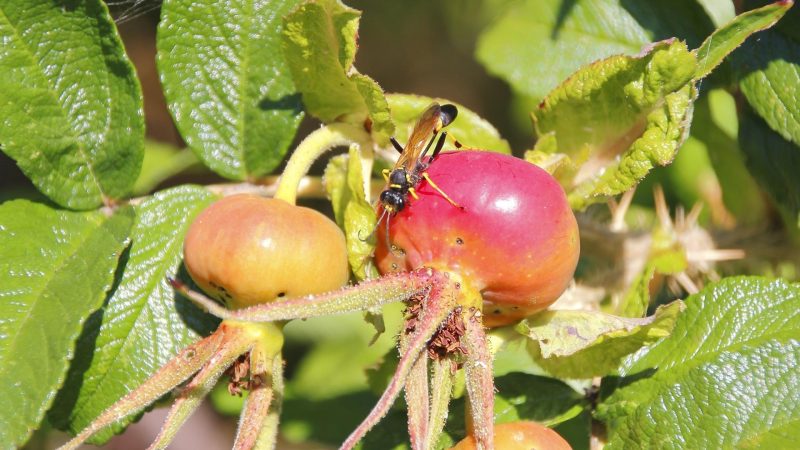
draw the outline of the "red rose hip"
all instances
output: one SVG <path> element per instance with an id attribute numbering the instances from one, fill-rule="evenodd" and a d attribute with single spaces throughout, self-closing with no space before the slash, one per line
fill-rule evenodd
<path id="1" fill-rule="evenodd" d="M 409 198 L 407 206 L 400 212 L 389 217 L 389 242 L 379 234 L 376 259 L 379 270 L 383 273 L 412 270 L 421 267 L 429 267 L 455 273 L 483 295 L 484 303 L 484 325 L 493 326 L 508 324 L 547 307 L 561 295 L 572 279 L 579 255 L 579 238 L 577 224 L 562 188 L 546 171 L 521 159 L 485 151 L 468 150 L 440 154 L 427 170 L 431 179 L 463 209 L 454 206 L 424 180 L 416 188 L 419 199 Z"/>

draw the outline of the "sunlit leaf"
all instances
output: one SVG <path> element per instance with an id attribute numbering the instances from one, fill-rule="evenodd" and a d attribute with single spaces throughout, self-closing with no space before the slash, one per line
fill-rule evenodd
<path id="1" fill-rule="evenodd" d="M 59 205 L 76 209 L 91 209 L 129 194 L 138 175 L 143 159 L 144 124 L 141 89 L 106 7 L 100 0 L 88 0 L 64 4 L 42 0 L 23 1 L 0 1 L 0 140 L 0 150 L 13 158 L 38 189 Z"/>
<path id="2" fill-rule="evenodd" d="M 0 445 L 5 448 L 20 446 L 39 425 L 64 379 L 71 359 L 75 356 L 75 343 L 87 318 L 100 306 L 112 285 L 119 257 L 127 243 L 133 220 L 133 208 L 122 208 L 111 214 L 96 212 L 80 213 L 54 209 L 44 205 L 16 199 L 0 205 L 0 331 L 0 407 L 5 412 L 0 423 Z"/>
<path id="3" fill-rule="evenodd" d="M 262 176 L 270 172 L 281 162 L 293 139 L 303 115 L 300 99 L 295 90 L 281 44 L 282 17 L 300 2 L 296 0 L 257 0 L 235 1 L 200 0 L 196 1 L 165 0 L 158 35 L 158 66 L 170 110 L 183 137 L 195 153 L 207 166 L 224 177 L 240 180 Z"/>

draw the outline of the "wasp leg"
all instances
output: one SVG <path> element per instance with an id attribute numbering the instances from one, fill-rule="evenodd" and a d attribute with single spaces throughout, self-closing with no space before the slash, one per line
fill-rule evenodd
<path id="1" fill-rule="evenodd" d="M 430 149 L 432 145 L 435 140 L 438 133 L 438 130 L 434 130 L 433 134 L 430 140 L 421 154 L 420 153 L 419 160 L 423 159 Z M 438 148 L 438 144 L 437 142 L 437 146 Z"/>
<path id="2" fill-rule="evenodd" d="M 441 151 L 445 142 L 447 136 L 447 132 L 443 131 L 429 160 L 429 163 L 433 161 L 433 160 Z"/>
<path id="3" fill-rule="evenodd" d="M 453 206 L 463 210 L 464 207 L 457 203 L 444 192 L 430 177 L 427 172 L 422 173 L 422 178 L 424 178 L 434 190 L 435 190 Z"/>
<path id="4" fill-rule="evenodd" d="M 456 138 L 452 132 L 449 135 L 449 136 L 456 148 L 460 148 L 459 149 L 463 147 L 463 144 Z M 443 134 L 447 134 L 446 132 Z"/>
<path id="5" fill-rule="evenodd" d="M 448 136 L 452 139 L 454 143 L 456 148 L 462 148 L 461 142 L 456 139 L 452 134 L 452 133 L 448 135 L 449 132 L 443 131 L 431 156 L 428 161 L 430 164 L 436 156 L 440 153 Z"/>
<path id="6" fill-rule="evenodd" d="M 390 169 L 383 169 L 382 172 L 383 177 L 384 177 L 386 182 L 388 183 L 390 178 L 390 173 L 391 173 Z"/>
<path id="7" fill-rule="evenodd" d="M 390 137 L 390 141 L 395 149 L 399 152 L 398 153 L 402 154 L 404 150 L 403 146 L 397 141 L 395 137 Z"/>
<path id="8" fill-rule="evenodd" d="M 416 200 L 420 199 L 419 198 L 416 192 L 415 188 L 412 187 L 408 189 L 409 194 Z"/>

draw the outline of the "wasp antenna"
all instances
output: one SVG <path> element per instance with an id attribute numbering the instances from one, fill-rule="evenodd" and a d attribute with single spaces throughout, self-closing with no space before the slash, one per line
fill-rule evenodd
<path id="1" fill-rule="evenodd" d="M 386 223 L 385 232 L 386 246 L 393 255 L 402 257 L 403 253 L 396 248 L 390 241 L 390 228 L 389 230 L 390 222 L 389 218 L 387 216 Z"/>
<path id="2" fill-rule="evenodd" d="M 379 216 L 375 225 L 370 233 L 364 238 L 361 237 L 361 230 L 359 230 L 359 234 L 358 239 L 363 242 L 365 242 L 371 238 L 375 233 L 381 222 L 387 214 L 387 210 L 383 208 L 383 211 L 380 216 Z"/>
<path id="3" fill-rule="evenodd" d="M 401 154 L 403 153 L 404 149 L 402 145 L 397 141 L 395 137 L 391 136 L 393 137 L 390 137 L 390 141 L 395 149 Z"/>

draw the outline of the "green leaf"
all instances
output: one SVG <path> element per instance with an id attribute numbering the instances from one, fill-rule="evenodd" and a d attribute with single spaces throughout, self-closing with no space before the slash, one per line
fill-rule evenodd
<path id="1" fill-rule="evenodd" d="M 759 33 L 758 38 L 749 40 L 733 54 L 732 61 L 739 83 L 739 87 L 750 105 L 767 123 L 775 131 L 785 139 L 800 145 L 800 37 L 784 30 L 780 25 L 792 27 L 796 30 L 800 23 L 800 13 L 790 13 L 776 28 Z"/>
<path id="2" fill-rule="evenodd" d="M 495 423 L 505 423 L 523 420 L 533 420 L 550 427 L 568 420 L 580 414 L 587 405 L 584 394 L 577 392 L 566 384 L 556 379 L 519 373 L 512 373 L 496 378 L 495 385 L 497 392 L 495 396 Z"/>
<path id="3" fill-rule="evenodd" d="M 550 427 L 570 420 L 580 415 L 588 406 L 584 394 L 577 392 L 562 381 L 550 378 L 519 373 L 511 373 L 494 379 L 496 390 L 494 412 L 495 423 L 505 423 L 523 420 L 538 422 Z M 452 402 L 444 434 L 440 439 L 436 448 L 448 448 L 466 436 L 465 426 L 466 422 L 464 413 L 466 398 L 462 397 Z"/>
<path id="4" fill-rule="evenodd" d="M 623 374 L 629 375 L 654 367 L 664 371 L 679 365 L 697 364 L 707 359 L 712 359 L 721 351 L 734 351 L 740 346 L 747 344 L 756 344 L 772 339 L 795 338 L 800 330 L 800 287 L 781 280 L 772 281 L 756 277 L 731 277 L 708 287 L 685 300 L 687 308 L 676 324 L 671 337 L 659 343 L 626 364 Z"/>
<path id="5" fill-rule="evenodd" d="M 715 25 L 719 27 L 727 23 L 735 17 L 735 10 L 733 2 L 730 0 L 698 0 L 698 3 L 701 4 Z"/>
<path id="6" fill-rule="evenodd" d="M 467 150 L 471 148 L 489 150 L 501 153 L 510 154 L 511 150 L 508 142 L 500 136 L 499 132 L 488 122 L 469 109 L 461 105 L 442 98 L 433 98 L 410 94 L 388 94 L 387 97 L 391 111 L 392 118 L 397 127 L 395 137 L 402 143 L 406 141 L 411 131 L 423 112 L 434 102 L 442 104 L 454 104 L 458 109 L 458 114 L 456 118 L 445 130 L 451 134 L 462 143 Z M 450 142 L 448 142 L 450 148 L 454 148 Z"/>
<path id="7" fill-rule="evenodd" d="M 800 225 L 800 179 L 797 175 L 800 171 L 800 147 L 788 141 L 775 132 L 759 117 L 746 107 L 742 114 L 739 137 L 739 142 L 747 160 L 747 165 L 751 173 L 765 189 L 788 217 L 789 224 L 793 227 Z"/>
<path id="8" fill-rule="evenodd" d="M 100 306 L 112 284 L 119 257 L 127 243 L 133 220 L 133 208 L 121 208 L 112 214 L 97 212 L 78 213 L 54 209 L 44 205 L 23 200 L 16 200 L 0 204 L 0 345 L 0 404 L 4 418 L 0 423 L 0 441 L 3 447 L 20 447 L 38 426 L 62 383 L 74 353 L 75 342 L 87 317 Z"/>
<path id="9" fill-rule="evenodd" d="M 557 145 L 548 147 L 569 156 L 578 169 L 567 186 L 568 196 L 573 208 L 583 208 L 589 204 L 626 191 L 638 183 L 654 166 L 669 164 L 688 133 L 696 91 L 691 80 L 696 68 L 696 59 L 683 42 L 671 40 L 654 44 L 648 53 L 638 57 L 615 56 L 582 68 L 548 95 L 533 114 L 534 126 L 539 137 L 553 132 Z"/>
<path id="10" fill-rule="evenodd" d="M 194 154 L 187 149 L 180 149 L 167 144 L 154 141 L 146 141 L 144 158 L 141 172 L 134 186 L 133 191 L 134 195 L 144 195 L 154 190 L 159 184 L 193 166 L 198 165 L 198 161 Z"/>
<path id="11" fill-rule="evenodd" d="M 609 449 L 626 448 L 633 444 L 643 447 L 664 447 L 667 442 L 673 443 L 674 448 L 767 448 L 762 441 L 791 442 L 796 443 L 800 436 L 800 396 L 794 388 L 800 380 L 796 365 L 800 352 L 800 343 L 793 340 L 786 342 L 771 341 L 755 346 L 747 345 L 734 352 L 721 352 L 714 360 L 689 368 L 678 368 L 635 384 L 621 393 L 612 397 L 607 403 L 626 411 L 613 422 Z"/>
<path id="12" fill-rule="evenodd" d="M 394 127 L 390 120 L 387 104 L 380 86 L 369 77 L 358 73 L 353 66 L 357 45 L 357 39 L 360 11 L 347 7 L 338 0 L 317 0 L 303 3 L 285 18 L 283 37 L 284 53 L 290 66 L 295 84 L 301 93 L 307 111 L 324 122 L 343 121 L 360 124 L 368 118 L 373 132 L 380 142 L 388 141 L 388 137 L 393 134 Z"/>
<path id="13" fill-rule="evenodd" d="M 606 375 L 613 372 L 619 365 L 622 358 L 659 339 L 669 335 L 683 307 L 682 302 L 677 301 L 667 305 L 659 307 L 653 316 L 642 318 L 624 318 L 597 312 L 585 311 L 546 311 L 529 318 L 517 325 L 517 331 L 530 338 L 529 350 L 540 365 L 554 375 L 567 378 L 587 378 Z"/>
<path id="14" fill-rule="evenodd" d="M 694 0 L 652 0 L 641 2 L 617 0 L 524 0 L 514 4 L 491 26 L 480 36 L 477 46 L 477 58 L 493 74 L 505 79 L 517 92 L 540 99 L 578 68 L 593 61 L 619 54 L 635 55 L 648 43 L 674 37 L 687 39 L 692 46 L 696 45 L 713 30 L 713 25 L 702 8 Z"/>
<path id="15" fill-rule="evenodd" d="M 170 110 L 183 137 L 200 159 L 215 172 L 227 178 L 239 180 L 262 176 L 273 170 L 281 161 L 293 139 L 303 114 L 299 97 L 296 93 L 288 66 L 281 49 L 282 18 L 299 0 L 269 0 L 223 1 L 201 0 L 195 1 L 165 0 L 158 35 L 158 66 Z"/>
<path id="16" fill-rule="evenodd" d="M 92 209 L 111 199 L 118 199 L 128 195 L 139 172 L 143 155 L 144 125 L 141 89 L 105 6 L 100 0 L 83 0 L 64 5 L 43 0 L 33 0 L 25 2 L 0 1 L 0 106 L 0 149 L 12 158 L 40 190 L 59 205 L 76 209 Z"/>
<path id="17" fill-rule="evenodd" d="M 214 196 L 204 189 L 192 186 L 182 186 L 158 193 L 136 207 L 137 217 L 132 234 L 132 243 L 116 286 L 103 307 L 89 318 L 78 341 L 76 354 L 65 384 L 50 413 L 50 421 L 59 428 L 68 429 L 74 433 L 82 429 L 110 405 L 136 387 L 179 351 L 202 335 L 213 330 L 216 322 L 174 292 L 165 278 L 175 276 L 181 261 L 183 237 L 193 217 L 214 200 Z M 126 420 L 95 436 L 92 442 L 103 442 L 129 424 Z"/>
<path id="18" fill-rule="evenodd" d="M 797 364 L 800 348 L 800 286 L 782 281 L 751 277 L 737 277 L 723 280 L 688 298 L 686 311 L 679 317 L 671 336 L 633 356 L 623 365 L 616 389 L 600 406 L 597 413 L 610 425 L 612 449 L 633 442 L 642 447 L 662 446 L 668 441 L 681 448 L 724 448 L 757 446 L 761 439 L 777 439 L 780 434 L 789 433 L 795 441 L 799 438 L 797 424 L 800 417 L 800 397 L 795 387 L 800 380 Z"/>
<path id="19" fill-rule="evenodd" d="M 364 179 L 362 175 L 361 157 L 357 147 L 351 146 L 349 155 L 342 155 L 332 158 L 325 170 L 324 176 L 326 189 L 331 200 L 336 220 L 345 233 L 350 268 L 358 281 L 379 276 L 375 267 L 371 262 L 371 257 L 376 245 L 375 236 L 376 215 L 374 209 L 367 200 L 364 187 Z"/>
<path id="20" fill-rule="evenodd" d="M 700 79 L 705 77 L 750 36 L 755 33 L 771 27 L 785 14 L 792 5 L 792 0 L 782 0 L 770 5 L 743 13 L 712 33 L 694 53 L 698 59 L 698 64 L 694 79 Z"/>

